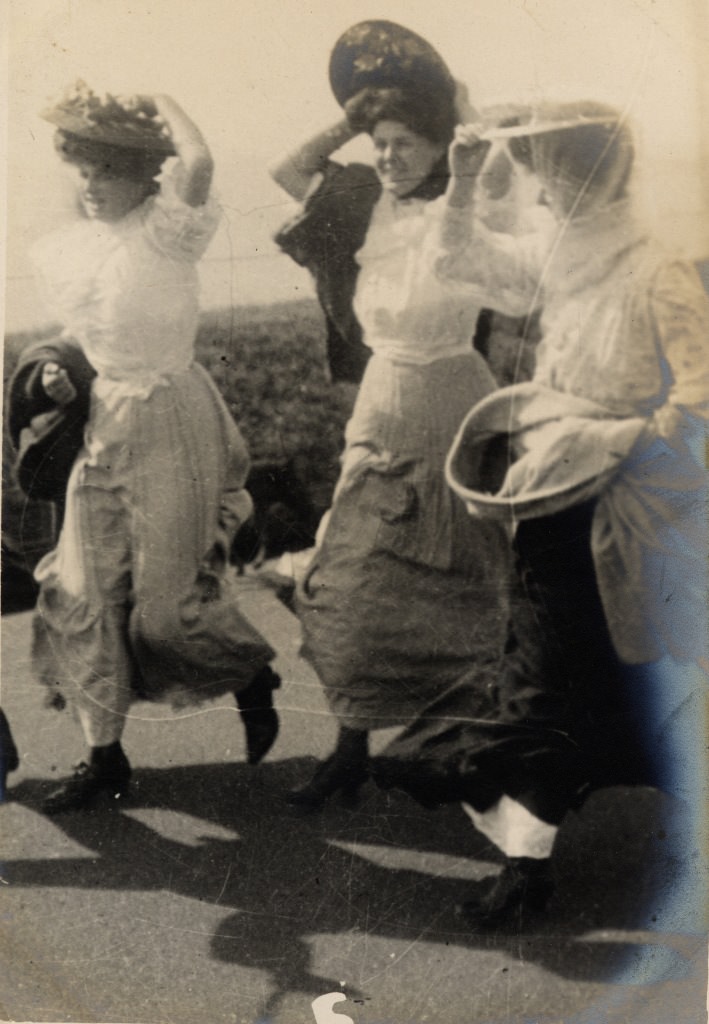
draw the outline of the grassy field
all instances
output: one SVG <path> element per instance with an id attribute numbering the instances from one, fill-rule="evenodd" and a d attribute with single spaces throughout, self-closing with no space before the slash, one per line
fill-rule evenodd
<path id="1" fill-rule="evenodd" d="M 331 479 L 335 460 L 340 449 L 342 427 L 350 410 L 346 390 L 330 384 L 326 371 L 324 328 L 318 306 L 312 299 L 297 302 L 209 311 L 202 315 L 196 343 L 196 358 L 208 369 L 247 440 L 254 463 L 280 463 L 297 456 L 310 463 L 314 480 Z M 4 381 L 9 380 L 20 352 L 29 345 L 52 336 L 57 330 L 50 325 L 40 330 L 7 335 L 5 341 Z"/>
<path id="2" fill-rule="evenodd" d="M 245 532 L 234 556 L 248 561 L 265 539 L 269 554 L 309 545 L 320 515 L 328 506 L 337 476 L 345 424 L 352 409 L 353 386 L 331 383 L 327 370 L 323 319 L 316 301 L 307 299 L 294 302 L 213 310 L 203 313 L 196 342 L 196 358 L 206 367 L 226 401 L 249 446 L 254 468 L 247 484 L 257 505 L 255 529 Z M 6 442 L 3 453 L 3 543 L 6 563 L 30 567 L 52 546 L 56 532 L 56 516 L 51 505 L 27 501 L 12 481 L 11 453 Z M 529 341 L 521 340 L 522 323 L 495 315 L 491 333 L 482 348 L 500 385 L 529 376 L 536 330 L 533 324 Z M 56 327 L 49 325 L 38 331 L 7 334 L 5 341 L 4 379 L 7 384 L 23 348 L 56 334 Z"/>
<path id="3" fill-rule="evenodd" d="M 207 368 L 225 399 L 246 440 L 255 464 L 282 464 L 293 460 L 300 477 L 317 505 L 327 504 L 338 472 L 338 457 L 342 447 L 344 426 L 351 410 L 351 388 L 330 383 L 326 365 L 324 324 L 317 304 L 309 299 L 298 302 L 215 311 L 204 314 L 197 340 L 197 358 Z"/>
<path id="4" fill-rule="evenodd" d="M 343 429 L 352 406 L 351 387 L 331 384 L 326 367 L 324 327 L 318 305 L 310 299 L 290 303 L 207 311 L 202 316 L 196 344 L 197 359 L 207 368 L 225 399 L 248 444 L 253 462 L 251 485 L 262 527 L 269 506 L 280 502 L 282 523 L 284 504 L 289 525 L 280 546 L 303 546 L 321 513 L 327 508 L 338 471 L 338 459 L 343 443 Z M 27 501 L 12 481 L 12 453 L 6 442 L 3 449 L 3 542 L 5 561 L 30 568 L 41 554 L 52 546 L 57 521 L 51 505 Z M 57 330 L 51 324 L 38 331 L 9 334 L 5 337 L 4 385 L 13 373 L 19 354 L 28 346 L 52 336 Z M 252 536 L 246 540 L 245 556 L 256 542 Z"/>

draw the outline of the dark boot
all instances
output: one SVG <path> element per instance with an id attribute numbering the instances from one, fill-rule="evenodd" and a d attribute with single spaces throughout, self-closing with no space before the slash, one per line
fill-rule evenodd
<path id="1" fill-rule="evenodd" d="M 105 791 L 114 798 L 123 797 L 127 793 L 132 769 L 118 740 L 110 745 L 91 748 L 89 763 L 81 762 L 76 766 L 73 776 L 63 781 L 43 802 L 42 809 L 48 815 L 87 808 L 100 792 Z"/>
<path id="2" fill-rule="evenodd" d="M 0 710 L 0 801 L 4 800 L 6 789 L 6 781 L 8 773 L 16 770 L 19 766 L 19 755 L 10 730 L 9 724 L 2 710 Z"/>
<path id="3" fill-rule="evenodd" d="M 539 859 L 520 857 L 509 858 L 501 873 L 496 877 L 488 890 L 480 898 L 464 903 L 460 908 L 460 915 L 471 927 L 487 927 L 500 924 L 522 915 L 527 911 L 544 911 L 554 891 L 550 858 Z"/>
<path id="4" fill-rule="evenodd" d="M 312 811 L 320 809 L 330 796 L 340 791 L 343 803 L 349 806 L 355 806 L 359 789 L 368 777 L 368 732 L 341 726 L 335 751 L 318 767 L 309 783 L 304 787 L 290 791 L 286 796 L 287 803 L 305 810 Z"/>
<path id="5" fill-rule="evenodd" d="M 256 675 L 248 687 L 234 694 L 246 732 L 247 752 L 248 763 L 252 765 L 258 764 L 273 746 L 279 731 L 279 719 L 273 704 L 273 690 L 281 686 L 281 678 L 267 665 Z"/>

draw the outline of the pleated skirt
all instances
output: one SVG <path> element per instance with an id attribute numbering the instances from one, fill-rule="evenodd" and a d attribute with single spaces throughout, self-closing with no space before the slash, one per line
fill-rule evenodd
<path id="1" fill-rule="evenodd" d="M 134 696 L 154 698 L 169 696 L 176 704 L 198 701 L 243 688 L 275 653 L 239 610 L 234 584 L 225 567 L 210 557 L 226 502 L 233 517 L 248 516 L 251 502 L 242 487 L 248 470 L 248 453 L 240 434 L 213 382 L 201 367 L 194 365 L 141 391 L 103 382 L 95 384 L 84 447 L 74 465 L 68 485 L 65 516 L 58 546 L 36 566 L 40 592 L 34 623 L 33 661 L 37 676 L 56 694 L 66 695 L 90 689 L 95 706 L 110 705 L 116 688 L 129 689 Z"/>

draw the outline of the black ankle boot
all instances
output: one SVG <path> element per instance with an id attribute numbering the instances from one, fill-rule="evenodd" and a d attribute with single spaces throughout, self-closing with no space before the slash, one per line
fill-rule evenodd
<path id="1" fill-rule="evenodd" d="M 273 704 L 273 690 L 281 686 L 281 678 L 267 665 L 255 676 L 249 686 L 235 694 L 236 700 L 245 729 L 247 746 L 247 760 L 250 765 L 258 764 L 273 746 L 279 731 L 279 719 Z"/>
<path id="2" fill-rule="evenodd" d="M 528 911 L 544 911 L 554 891 L 550 858 L 539 859 L 520 857 L 509 858 L 503 870 L 494 880 L 490 888 L 480 898 L 464 903 L 460 908 L 460 916 L 473 927 L 484 927 L 502 923 Z"/>
<path id="3" fill-rule="evenodd" d="M 42 809 L 48 815 L 87 808 L 101 791 L 105 791 L 112 797 L 123 797 L 127 794 L 131 772 L 130 765 L 122 749 L 120 742 L 116 741 L 110 745 L 91 748 L 89 763 L 81 762 L 76 766 L 73 776 L 65 780 L 43 801 Z"/>
<path id="4" fill-rule="evenodd" d="M 6 784 L 7 774 L 16 770 L 19 766 L 19 755 L 11 733 L 8 721 L 3 712 L 0 709 L 0 801 L 3 801 L 6 790 Z"/>
<path id="5" fill-rule="evenodd" d="M 352 807 L 356 805 L 359 790 L 368 777 L 368 735 L 366 731 L 350 729 L 342 726 L 335 751 L 323 762 L 319 765 L 309 783 L 304 787 L 290 791 L 285 798 L 288 803 L 310 812 L 320 809 L 330 797 L 339 791 L 343 804 Z"/>

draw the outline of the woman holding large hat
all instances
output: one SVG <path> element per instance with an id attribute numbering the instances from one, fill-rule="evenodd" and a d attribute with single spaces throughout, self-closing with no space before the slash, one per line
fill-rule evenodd
<path id="1" fill-rule="evenodd" d="M 514 611 L 499 673 L 495 712 L 482 720 L 470 706 L 465 677 L 426 709 L 371 765 L 380 784 L 403 788 L 426 804 L 461 800 L 475 825 L 505 856 L 504 868 L 462 908 L 473 927 L 492 926 L 545 906 L 555 890 L 552 860 L 561 823 L 595 789 L 619 785 L 652 785 L 673 796 L 672 811 L 698 807 L 704 784 L 702 720 L 707 683 L 707 520 L 706 433 L 709 416 L 709 301 L 695 266 L 668 253 L 648 232 L 633 200 L 634 139 L 625 115 L 604 103 L 582 101 L 541 106 L 533 123 L 524 127 L 526 151 L 555 224 L 551 235 L 524 245 L 481 228 L 473 216 L 475 170 L 490 141 L 473 126 L 459 129 L 450 156 L 452 174 L 442 235 L 448 253 L 438 266 L 442 273 L 470 281 L 476 293 L 484 280 L 503 280 L 532 297 L 543 289 L 542 335 L 532 381 L 503 388 L 470 410 L 447 458 L 447 478 L 476 516 L 513 523 L 517 571 L 528 600 Z M 485 451 L 500 445 L 507 455 L 497 478 L 482 473 Z"/>
<path id="2" fill-rule="evenodd" d="M 74 706 L 89 754 L 44 802 L 48 814 L 82 809 L 103 791 L 114 797 L 127 791 L 131 769 L 120 742 L 131 703 L 137 696 L 195 702 L 229 692 L 235 694 L 246 728 L 249 759 L 257 762 L 274 742 L 279 725 L 270 694 L 279 681 L 268 665 L 275 652 L 238 612 L 224 569 L 232 533 L 250 515 L 251 501 L 244 488 L 249 456 L 236 426 L 207 373 L 193 361 L 199 305 L 196 266 L 217 227 L 219 211 L 210 194 L 213 165 L 209 150 L 196 125 L 171 97 L 101 98 L 80 81 L 42 115 L 56 126 L 54 142 L 60 157 L 76 175 L 84 218 L 39 242 L 34 255 L 50 306 L 64 329 L 61 337 L 24 360 L 13 383 L 10 424 L 18 444 L 43 416 L 70 411 L 84 394 L 85 429 L 77 431 L 78 446 L 65 490 L 65 515 L 58 545 L 36 567 L 40 593 L 34 623 L 33 663 L 55 702 Z M 80 380 L 75 371 L 82 362 L 89 368 Z"/>
<path id="3" fill-rule="evenodd" d="M 446 153 L 457 119 L 454 81 L 438 55 L 424 40 L 398 25 L 377 21 L 354 26 L 336 43 L 330 65 L 331 84 L 345 117 L 283 158 L 272 170 L 275 180 L 305 207 L 301 216 L 277 237 L 283 249 L 313 272 L 331 332 L 350 355 L 363 343 L 366 368 L 346 437 L 341 474 L 327 523 L 321 530 L 317 550 L 297 597 L 306 655 L 318 673 L 340 726 L 337 748 L 306 787 L 290 794 L 290 802 L 315 809 L 337 790 L 351 797 L 366 777 L 368 730 L 406 723 L 447 684 L 472 665 L 479 666 L 478 703 L 482 714 L 503 635 L 506 616 L 507 542 L 499 525 L 474 523 L 446 486 L 443 473 L 444 456 L 467 409 L 495 388 L 492 374 L 470 343 L 481 306 L 465 291 L 436 278 L 439 222 L 448 175 Z M 372 138 L 375 167 L 333 162 L 332 154 L 362 131 Z"/>

